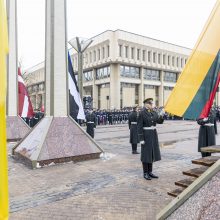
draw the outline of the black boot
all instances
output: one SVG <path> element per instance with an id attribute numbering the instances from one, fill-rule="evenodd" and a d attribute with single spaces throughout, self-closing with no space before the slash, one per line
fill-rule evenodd
<path id="1" fill-rule="evenodd" d="M 146 180 L 151 180 L 151 176 L 147 173 L 146 174 L 145 172 L 144 177 Z"/>

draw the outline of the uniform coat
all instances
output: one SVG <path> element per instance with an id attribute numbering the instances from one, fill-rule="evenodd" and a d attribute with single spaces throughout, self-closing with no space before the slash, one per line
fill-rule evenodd
<path id="1" fill-rule="evenodd" d="M 94 137 L 94 128 L 96 128 L 96 118 L 94 113 L 90 114 L 90 112 L 87 116 L 86 114 L 86 123 L 87 127 L 86 131 L 93 139 Z"/>
<path id="2" fill-rule="evenodd" d="M 164 120 L 163 117 L 159 116 L 158 113 L 153 111 L 146 108 L 143 108 L 143 109 L 140 113 L 138 120 L 138 131 L 139 139 L 140 141 L 144 141 L 145 143 L 141 145 L 141 161 L 144 163 L 153 163 L 153 162 L 161 160 L 161 157 L 160 152 L 158 139 L 157 130 L 155 129 L 144 130 L 143 128 L 146 127 L 156 126 L 157 123 L 162 124 Z"/>
<path id="3" fill-rule="evenodd" d="M 209 146 L 216 145 L 215 132 L 214 125 L 212 126 L 208 126 L 204 125 L 210 123 L 213 124 L 214 124 L 214 115 L 211 113 L 208 118 L 208 122 L 207 120 L 205 123 L 203 119 L 198 119 L 197 122 L 200 126 L 199 132 L 198 145 L 198 151 L 201 152 L 201 148 L 204 147 Z"/>
<path id="4" fill-rule="evenodd" d="M 131 144 L 135 144 L 139 143 L 138 136 L 138 130 L 137 125 L 138 117 L 138 113 L 136 111 L 132 111 L 134 112 L 131 112 L 129 116 L 128 123 L 130 131 L 130 142 Z M 137 124 L 132 124 L 131 122 L 135 122 Z"/>

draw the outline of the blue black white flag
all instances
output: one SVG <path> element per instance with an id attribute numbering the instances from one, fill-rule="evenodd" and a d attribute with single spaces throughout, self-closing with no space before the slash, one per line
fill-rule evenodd
<path id="1" fill-rule="evenodd" d="M 74 120 L 81 119 L 85 120 L 85 115 L 82 103 L 79 92 L 79 87 L 78 89 L 77 83 L 73 69 L 70 54 L 69 56 L 69 51 L 68 54 L 68 73 L 69 91 L 69 101 L 70 111 L 70 115 Z"/>

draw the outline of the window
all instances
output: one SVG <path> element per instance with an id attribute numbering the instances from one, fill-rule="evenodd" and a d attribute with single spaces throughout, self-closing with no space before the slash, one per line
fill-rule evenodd
<path id="1" fill-rule="evenodd" d="M 167 90 L 172 91 L 173 87 L 164 86 L 164 90 Z"/>
<path id="2" fill-rule="evenodd" d="M 92 52 L 90 52 L 90 64 L 92 61 Z"/>
<path id="3" fill-rule="evenodd" d="M 94 56 L 93 59 L 95 63 L 96 60 L 96 51 L 94 51 Z"/>
<path id="4" fill-rule="evenodd" d="M 177 57 L 176 62 L 176 66 L 179 67 L 179 57 Z"/>
<path id="5" fill-rule="evenodd" d="M 101 58 L 101 52 L 99 48 L 98 50 L 98 60 L 102 59 Z"/>
<path id="6" fill-rule="evenodd" d="M 187 63 L 187 59 L 185 59 L 185 65 Z"/>
<path id="7" fill-rule="evenodd" d="M 121 65 L 120 68 L 120 75 L 123 77 L 134 78 L 138 78 L 139 80 L 140 76 L 140 69 L 136 67 L 128 66 Z"/>
<path id="8" fill-rule="evenodd" d="M 142 52 L 142 60 L 145 61 L 145 57 L 146 51 L 144 49 Z"/>
<path id="9" fill-rule="evenodd" d="M 166 63 L 166 56 L 167 55 L 163 54 L 163 65 L 167 64 Z"/>
<path id="10" fill-rule="evenodd" d="M 132 46 L 131 51 L 131 59 L 134 59 L 134 48 Z"/>
<path id="11" fill-rule="evenodd" d="M 140 49 L 137 49 L 137 60 L 140 60 Z"/>
<path id="12" fill-rule="evenodd" d="M 168 65 L 170 65 L 170 56 L 168 56 Z"/>
<path id="13" fill-rule="evenodd" d="M 110 46 L 108 44 L 107 49 L 107 57 L 111 56 L 110 55 Z"/>
<path id="14" fill-rule="evenodd" d="M 122 45 L 119 45 L 119 56 L 122 57 Z"/>
<path id="15" fill-rule="evenodd" d="M 176 82 L 177 80 L 177 73 L 169 72 L 165 72 L 164 77 L 164 81 L 171 82 Z"/>
<path id="16" fill-rule="evenodd" d="M 160 80 L 160 75 L 159 70 L 147 69 L 144 68 L 143 71 L 144 79 L 149 80 L 161 81 Z"/>
<path id="17" fill-rule="evenodd" d="M 172 66 L 174 66 L 174 62 L 175 58 L 173 55 L 172 60 Z"/>
<path id="18" fill-rule="evenodd" d="M 110 77 L 110 66 L 106 66 L 108 67 L 98 68 L 96 71 L 96 78 L 97 80 Z"/>
<path id="19" fill-rule="evenodd" d="M 104 60 L 105 56 L 105 47 L 103 47 L 102 50 L 102 57 Z"/>
<path id="20" fill-rule="evenodd" d="M 153 55 L 153 63 L 156 63 L 156 52 L 154 52 Z"/>
<path id="21" fill-rule="evenodd" d="M 151 62 L 151 51 L 148 51 L 148 62 Z"/>
<path id="22" fill-rule="evenodd" d="M 158 54 L 158 64 L 162 63 L 161 62 L 161 54 Z"/>
<path id="23" fill-rule="evenodd" d="M 181 69 L 183 66 L 183 58 L 181 58 Z"/>
<path id="24" fill-rule="evenodd" d="M 88 71 L 83 73 L 84 78 L 82 79 L 86 82 L 94 80 L 93 79 L 93 71 Z"/>
<path id="25" fill-rule="evenodd" d="M 128 46 L 125 46 L 125 57 L 128 58 Z"/>

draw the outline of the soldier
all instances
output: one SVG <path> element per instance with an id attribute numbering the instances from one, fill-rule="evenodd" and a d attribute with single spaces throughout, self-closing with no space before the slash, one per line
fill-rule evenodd
<path id="1" fill-rule="evenodd" d="M 144 107 L 140 113 L 139 115 L 138 122 L 138 132 L 139 138 L 141 145 L 141 159 L 143 167 L 143 174 L 145 179 L 147 180 L 151 180 L 151 178 L 158 178 L 158 176 L 157 176 L 152 173 L 153 163 L 153 162 L 161 160 L 160 150 L 159 148 L 158 137 L 156 128 L 156 124 L 162 124 L 164 120 L 163 117 L 164 112 L 160 110 L 160 114 L 154 111 L 153 110 L 153 98 L 149 98 L 144 100 Z"/>
<path id="2" fill-rule="evenodd" d="M 86 125 L 87 127 L 86 131 L 93 139 L 94 137 L 94 130 L 96 127 L 96 119 L 95 114 L 94 114 L 92 109 L 89 109 L 88 114 L 86 116 Z"/>
<path id="3" fill-rule="evenodd" d="M 211 153 L 208 153 L 202 152 L 201 151 L 201 148 L 204 147 L 211 146 L 216 144 L 215 132 L 214 125 L 214 116 L 212 111 L 210 111 L 209 116 L 206 118 L 201 118 L 197 120 L 197 122 L 200 126 L 199 133 L 198 148 L 198 152 L 200 152 L 201 152 L 201 153 L 203 158 L 204 157 L 211 156 Z"/>
<path id="4" fill-rule="evenodd" d="M 130 131 L 130 142 L 132 146 L 132 154 L 139 154 L 139 152 L 137 152 L 137 144 L 139 143 L 138 138 L 137 124 L 138 116 L 138 106 L 134 107 L 132 112 L 130 113 L 128 123 Z"/>

